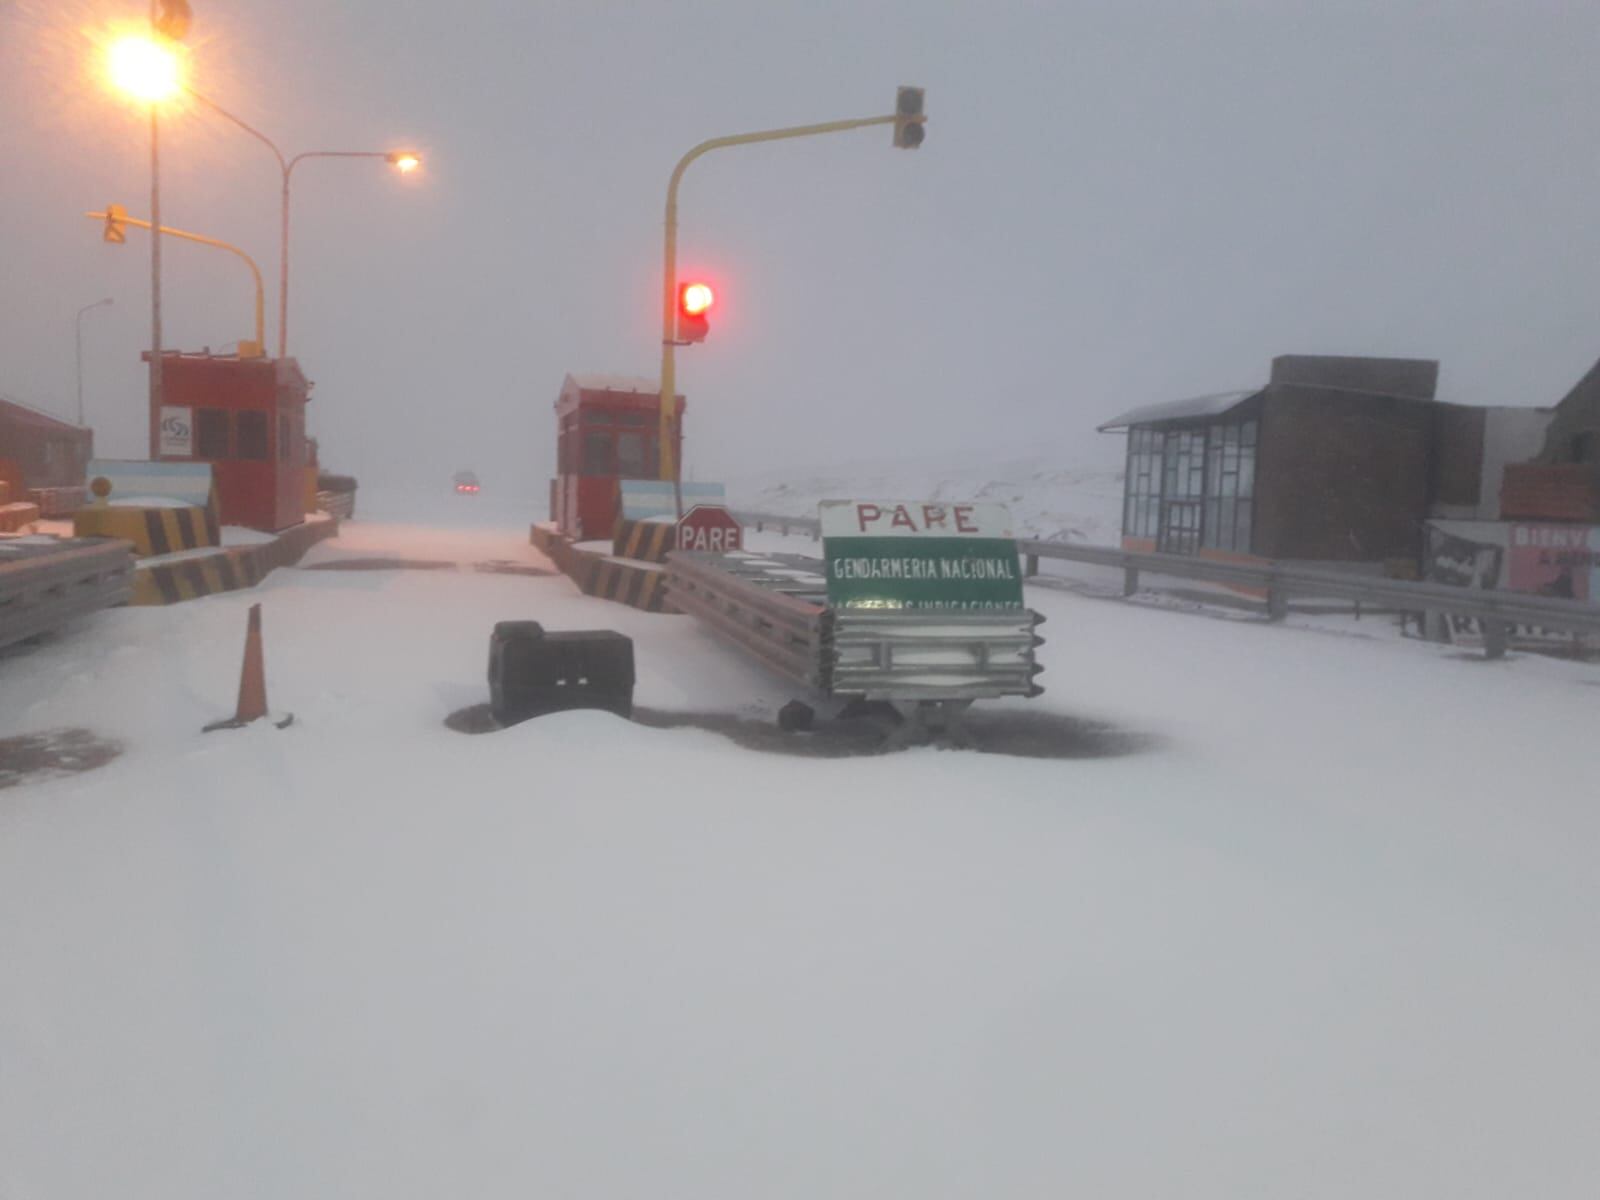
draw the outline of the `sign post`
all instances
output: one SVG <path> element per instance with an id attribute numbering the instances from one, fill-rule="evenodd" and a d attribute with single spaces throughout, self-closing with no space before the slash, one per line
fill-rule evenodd
<path id="1" fill-rule="evenodd" d="M 825 501 L 819 506 L 829 606 L 836 610 L 945 610 L 949 611 L 1024 610 L 1021 570 L 1008 510 L 1000 504 L 872 501 Z"/>
<path id="2" fill-rule="evenodd" d="M 742 549 L 742 527 L 729 510 L 719 505 L 700 504 L 689 509 L 677 523 L 676 549 L 686 551 L 703 551 L 720 554 Z"/>

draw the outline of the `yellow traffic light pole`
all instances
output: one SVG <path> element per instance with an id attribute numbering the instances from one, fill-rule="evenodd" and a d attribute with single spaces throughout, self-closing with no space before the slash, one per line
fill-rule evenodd
<path id="1" fill-rule="evenodd" d="M 226 250 L 236 255 L 246 263 L 253 275 L 255 304 L 254 329 L 254 342 L 247 345 L 241 342 L 239 357 L 244 358 L 256 358 L 264 355 L 264 291 L 262 275 L 258 265 L 248 254 L 238 247 L 228 243 L 183 230 L 163 226 L 159 229 L 161 234 Z M 155 227 L 150 222 L 119 213 L 113 217 L 106 212 L 87 212 L 86 217 L 108 221 L 108 230 L 111 220 L 149 230 Z"/>
<path id="2" fill-rule="evenodd" d="M 660 376 L 660 479 L 674 481 L 677 516 L 683 516 L 678 462 L 672 435 L 675 388 L 676 310 L 677 296 L 676 256 L 678 189 L 685 170 L 697 159 L 713 149 L 846 131 L 907 121 L 906 114 L 847 120 L 784 128 L 709 139 L 692 148 L 678 162 L 669 180 L 665 213 L 662 346 Z M 919 114 L 910 119 L 919 124 L 926 119 Z"/>

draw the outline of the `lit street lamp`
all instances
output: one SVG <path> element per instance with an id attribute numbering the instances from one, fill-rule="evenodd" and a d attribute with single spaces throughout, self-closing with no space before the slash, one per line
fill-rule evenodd
<path id="1" fill-rule="evenodd" d="M 125 35 L 109 46 L 106 63 L 111 84 L 120 92 L 149 106 L 151 182 L 151 221 L 160 225 L 159 148 L 159 104 L 172 99 L 183 87 L 182 63 L 175 43 L 159 31 L 171 27 L 160 0 L 150 0 L 150 35 Z M 162 401 L 161 237 L 153 237 L 151 253 L 151 348 L 149 386 L 152 405 L 157 412 Z"/>
<path id="2" fill-rule="evenodd" d="M 413 151 L 310 151 L 287 158 L 270 138 L 203 95 L 189 88 L 189 95 L 266 145 L 276 157 L 282 177 L 281 204 L 278 354 L 280 358 L 287 356 L 287 330 L 291 183 L 294 167 L 307 158 L 354 158 L 383 159 L 403 174 L 410 174 L 421 166 L 421 156 Z"/>
<path id="3" fill-rule="evenodd" d="M 113 299 L 108 297 L 84 306 L 77 311 L 75 322 L 77 415 L 77 423 L 80 427 L 84 426 L 85 418 L 83 384 L 82 326 L 82 316 L 93 309 L 113 304 Z"/>

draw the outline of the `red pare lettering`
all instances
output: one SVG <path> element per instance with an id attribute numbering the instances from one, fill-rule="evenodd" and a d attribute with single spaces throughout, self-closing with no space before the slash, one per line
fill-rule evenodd
<path id="1" fill-rule="evenodd" d="M 967 505 L 959 505 L 954 508 L 957 532 L 972 533 L 978 532 L 978 526 L 970 522 L 972 507 Z"/>
<path id="2" fill-rule="evenodd" d="M 896 505 L 891 523 L 891 528 L 903 526 L 915 532 L 917 528 L 910 514 L 904 505 Z"/>
<path id="3" fill-rule="evenodd" d="M 939 505 L 922 505 L 922 521 L 926 530 L 931 530 L 937 527 L 942 528 L 946 524 L 947 516 L 945 508 Z"/>
<path id="4" fill-rule="evenodd" d="M 866 504 L 857 505 L 859 531 L 865 532 L 869 523 L 878 521 L 882 515 L 882 509 L 876 505 Z"/>

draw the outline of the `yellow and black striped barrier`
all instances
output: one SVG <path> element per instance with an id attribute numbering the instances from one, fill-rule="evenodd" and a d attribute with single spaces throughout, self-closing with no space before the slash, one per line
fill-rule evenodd
<path id="1" fill-rule="evenodd" d="M 189 505 L 172 507 L 128 505 L 124 506 L 93 505 L 77 510 L 73 515 L 74 535 L 78 537 L 98 536 L 119 538 L 133 544 L 138 557 L 154 557 L 180 551 L 216 546 L 220 543 L 220 532 L 213 510 Z"/>
<path id="2" fill-rule="evenodd" d="M 584 594 L 615 601 L 649 612 L 673 612 L 666 602 L 663 570 L 638 561 L 628 562 L 590 551 L 577 549 L 572 542 L 548 526 L 534 525 L 530 532 L 530 542 L 550 557 L 554 565 L 571 579 Z"/>
<path id="3" fill-rule="evenodd" d="M 285 531 L 269 543 L 218 550 L 214 553 L 182 559 L 178 561 L 137 564 L 134 573 L 131 605 L 166 605 L 255 586 L 275 568 L 296 563 L 314 544 L 337 533 L 338 523 L 332 519 L 318 519 Z"/>
<path id="4" fill-rule="evenodd" d="M 618 557 L 653 563 L 664 564 L 668 552 L 673 548 L 675 524 L 669 521 L 647 520 L 631 520 L 619 518 L 613 538 L 613 553 Z"/>

